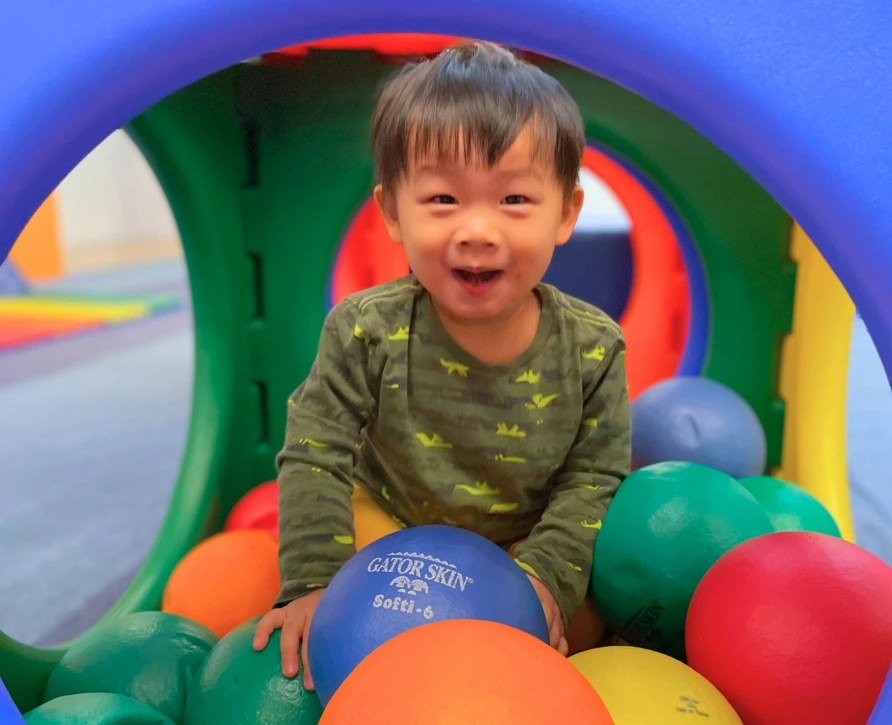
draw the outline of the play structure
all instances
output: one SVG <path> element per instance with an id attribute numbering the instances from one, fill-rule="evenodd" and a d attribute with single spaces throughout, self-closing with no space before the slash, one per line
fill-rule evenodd
<path id="1" fill-rule="evenodd" d="M 275 652 L 265 651 L 262 667 L 246 666 L 246 624 L 216 644 L 214 633 L 162 617 L 145 626 L 127 617 L 156 615 L 171 574 L 195 547 L 217 531 L 242 495 L 271 477 L 284 426 L 286 398 L 310 368 L 326 308 L 349 289 L 400 272 L 399 259 L 371 273 L 337 266 L 351 223 L 375 225 L 367 204 L 373 180 L 367 133 L 376 90 L 401 54 L 434 53 L 453 37 L 357 36 L 364 33 L 437 32 L 493 39 L 523 49 L 568 88 L 582 110 L 591 147 L 586 163 L 609 184 L 632 218 L 633 280 L 621 320 L 629 340 L 630 387 L 636 395 L 677 374 L 709 378 L 736 392 L 753 411 L 765 435 L 765 470 L 813 494 L 832 515 L 842 537 L 812 548 L 812 572 L 847 557 L 859 571 L 876 571 L 846 548 L 853 537 L 846 482 L 844 380 L 852 315 L 856 303 L 887 369 L 892 369 L 892 207 L 877 202 L 877 190 L 892 186 L 892 114 L 879 112 L 892 103 L 883 70 L 889 62 L 892 11 L 865 0 L 815 11 L 808 0 L 692 3 L 614 0 L 586 5 L 539 0 L 411 3 L 387 0 L 371 5 L 340 0 L 319 4 L 279 0 L 182 0 L 124 5 L 106 0 L 85 0 L 73 8 L 16 2 L 0 11 L 0 53 L 14 71 L 0 79 L 0 260 L 39 205 L 71 169 L 110 132 L 124 125 L 159 177 L 179 226 L 190 272 L 196 332 L 196 379 L 190 437 L 171 509 L 144 567 L 100 626 L 188 641 L 205 659 L 194 665 L 210 713 L 252 712 L 252 690 L 225 706 L 211 696 L 227 668 L 238 667 L 256 684 L 277 674 Z M 0 676 L 17 711 L 30 712 L 55 691 L 56 700 L 99 696 L 64 688 L 47 690 L 48 679 L 66 677 L 62 655 L 98 645 L 87 638 L 55 649 L 36 649 L 0 635 Z M 400 663 L 399 637 L 376 650 L 390 668 Z M 699 661 L 721 682 L 724 673 L 706 652 Z M 181 722 L 182 709 L 160 707 L 170 722 Z M 774 530 L 767 518 L 746 535 Z M 300 722 L 319 720 L 309 704 Z M 466 635 L 499 638 L 484 628 Z"/>

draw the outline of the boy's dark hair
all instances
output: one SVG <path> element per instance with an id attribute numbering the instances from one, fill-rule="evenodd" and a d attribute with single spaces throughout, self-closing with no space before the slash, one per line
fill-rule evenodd
<path id="1" fill-rule="evenodd" d="M 464 41 L 448 48 L 433 59 L 407 65 L 383 89 L 373 119 L 373 150 L 377 179 L 386 194 L 391 193 L 408 168 L 412 160 L 432 155 L 440 159 L 493 166 L 507 150 L 526 126 L 532 123 L 534 152 L 553 165 L 555 175 L 568 198 L 577 183 L 585 141 L 583 122 L 577 105 L 560 83 L 537 67 L 515 56 L 510 50 L 493 43 L 477 41 Z"/>

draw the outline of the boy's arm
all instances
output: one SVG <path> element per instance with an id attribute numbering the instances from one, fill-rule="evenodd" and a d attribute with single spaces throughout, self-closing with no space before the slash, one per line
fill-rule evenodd
<path id="1" fill-rule="evenodd" d="M 324 323 L 316 359 L 307 378 L 289 398 L 284 448 L 277 456 L 280 531 L 279 560 L 282 584 L 275 606 L 282 606 L 314 589 L 327 586 L 333 576 L 355 551 L 352 501 L 354 456 L 363 428 L 373 415 L 377 398 L 376 347 L 362 327 L 358 309 L 352 302 L 343 302 L 330 312 Z"/>
<path id="2" fill-rule="evenodd" d="M 620 483 L 629 473 L 631 462 L 630 410 L 625 365 L 625 346 L 621 337 L 606 353 L 603 359 L 593 371 L 586 371 L 582 422 L 576 439 L 555 482 L 547 508 L 527 539 L 515 549 L 515 557 L 525 570 L 539 578 L 556 599 L 566 625 L 586 595 L 590 579 L 595 541 L 608 507 Z"/>

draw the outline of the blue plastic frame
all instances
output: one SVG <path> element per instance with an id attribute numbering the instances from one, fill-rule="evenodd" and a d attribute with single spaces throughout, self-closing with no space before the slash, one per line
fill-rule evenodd
<path id="1" fill-rule="evenodd" d="M 4 259 L 27 220 L 64 176 L 111 132 L 171 92 L 224 67 L 283 46 L 338 35 L 385 32 L 432 32 L 489 38 L 542 53 L 609 78 L 676 114 L 736 160 L 802 225 L 847 288 L 873 337 L 888 374 L 892 366 L 892 211 L 887 194 L 892 185 L 892 90 L 887 78 L 892 59 L 892 4 L 871 0 L 816 4 L 811 0 L 689 0 L 683 3 L 631 0 L 311 0 L 85 0 L 70 4 L 51 0 L 9 0 L 0 6 L 0 58 L 6 71 L 0 78 L 0 257 Z"/>

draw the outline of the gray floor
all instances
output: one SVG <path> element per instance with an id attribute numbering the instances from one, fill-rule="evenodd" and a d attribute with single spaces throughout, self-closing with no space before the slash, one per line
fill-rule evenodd
<path id="1" fill-rule="evenodd" d="M 186 300 L 182 309 L 128 325 L 0 355 L 0 553 L 0 625 L 9 635 L 30 643 L 54 644 L 91 626 L 129 583 L 152 543 L 164 516 L 183 452 L 192 396 L 193 336 L 183 265 L 168 264 L 75 281 L 69 289 L 131 294 L 180 292 Z"/>
<path id="2" fill-rule="evenodd" d="M 152 544 L 166 508 L 177 475 L 184 446 L 192 393 L 193 339 L 184 268 L 178 263 L 167 263 L 67 282 L 69 290 L 122 293 L 180 293 L 186 302 L 182 309 L 145 321 L 6 354 L 0 354 L 0 568 L 0 627 L 13 637 L 30 643 L 55 644 L 83 631 L 104 613 L 132 578 Z M 892 395 L 871 341 L 859 320 L 855 323 L 849 381 L 849 451 L 852 501 L 859 543 L 892 564 L 892 444 Z"/>

